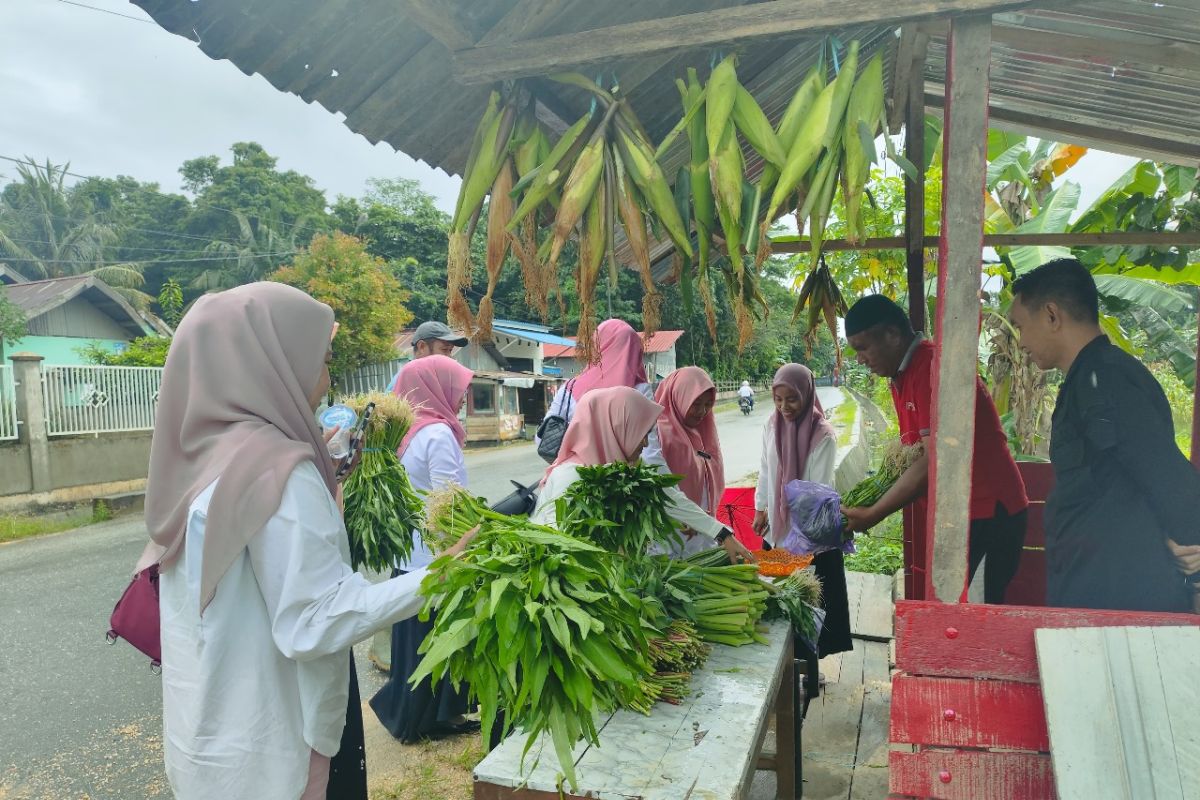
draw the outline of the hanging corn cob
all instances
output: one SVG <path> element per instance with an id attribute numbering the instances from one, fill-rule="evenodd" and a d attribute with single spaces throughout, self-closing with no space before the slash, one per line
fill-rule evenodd
<path id="1" fill-rule="evenodd" d="M 859 242 L 867 236 L 861 214 L 861 204 L 871 165 L 874 161 L 873 144 L 879 129 L 881 113 L 883 108 L 882 55 L 877 53 L 865 68 L 855 84 L 850 96 L 843 133 L 843 145 L 845 153 L 843 173 L 845 181 L 844 198 L 846 213 L 847 239 L 852 242 Z"/>

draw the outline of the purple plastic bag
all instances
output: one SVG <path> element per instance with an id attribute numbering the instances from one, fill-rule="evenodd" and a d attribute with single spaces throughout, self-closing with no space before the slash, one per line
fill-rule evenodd
<path id="1" fill-rule="evenodd" d="M 777 544 L 792 553 L 803 555 L 815 555 L 829 550 L 840 549 L 847 554 L 855 552 L 853 537 L 846 537 L 840 507 L 841 503 L 840 496 L 833 488 L 822 484 L 801 480 L 792 480 L 784 486 L 788 506 L 790 524 L 786 536 Z"/>

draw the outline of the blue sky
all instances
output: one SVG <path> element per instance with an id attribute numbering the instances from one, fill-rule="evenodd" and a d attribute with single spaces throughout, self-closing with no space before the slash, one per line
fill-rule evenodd
<path id="1" fill-rule="evenodd" d="M 215 153 L 227 159 L 230 143 L 255 140 L 280 159 L 280 166 L 310 175 L 331 201 L 339 194 L 361 196 L 370 177 L 417 178 L 445 210 L 452 210 L 459 180 L 381 144 L 372 146 L 325 109 L 279 91 L 259 76 L 246 76 L 230 63 L 210 60 L 194 44 L 154 26 L 142 10 L 123 0 L 77 0 L 111 13 L 88 9 L 62 0 L 3 0 L 0 4 L 0 109 L 0 155 L 71 163 L 72 172 L 89 175 L 129 175 L 143 181 L 156 181 L 167 191 L 180 191 L 178 167 L 187 159 Z M 1091 151 L 1068 175 L 1082 186 L 1081 211 L 1135 161 L 1131 158 Z M 0 184 L 14 176 L 11 163 L 0 161 Z"/>

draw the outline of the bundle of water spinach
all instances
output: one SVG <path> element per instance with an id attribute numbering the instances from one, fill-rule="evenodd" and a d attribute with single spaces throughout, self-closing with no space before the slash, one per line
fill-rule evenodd
<path id="1" fill-rule="evenodd" d="M 571 751 L 580 738 L 598 745 L 595 715 L 622 707 L 647 708 L 652 701 L 642 680 L 652 673 L 642 599 L 626 588 L 625 559 L 596 545 L 519 518 L 497 515 L 483 520 L 482 530 L 459 559 L 444 558 L 434 563 L 420 590 L 428 598 L 421 619 L 436 609 L 434 628 L 419 648 L 424 657 L 409 682 L 415 685 L 428 676 L 435 685 L 447 673 L 456 684 L 467 683 L 481 710 L 484 738 L 490 737 L 499 709 L 504 709 L 503 734 L 518 726 L 527 734 L 524 756 L 543 731 L 549 734 L 562 771 L 573 789 L 577 786 Z"/>
<path id="2" fill-rule="evenodd" d="M 669 501 L 665 489 L 679 483 L 681 476 L 665 474 L 650 466 L 616 462 L 605 465 L 578 467 L 579 478 L 556 504 L 557 528 L 569 534 L 592 542 L 609 551 L 640 559 L 653 544 L 668 550 L 682 541 L 679 526 L 668 514 Z"/>

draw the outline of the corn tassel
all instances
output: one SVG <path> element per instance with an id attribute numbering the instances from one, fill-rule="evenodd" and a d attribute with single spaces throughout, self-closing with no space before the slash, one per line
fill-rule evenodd
<path id="1" fill-rule="evenodd" d="M 578 328 L 576 349 L 581 362 L 590 364 L 597 362 L 599 355 L 594 339 L 596 324 L 594 306 L 594 296 L 604 255 L 606 236 L 604 225 L 606 199 L 604 183 L 599 183 L 586 208 L 580 238 L 577 287 L 580 304 L 580 319 Z"/>
<path id="2" fill-rule="evenodd" d="M 492 337 L 493 307 L 493 297 L 509 248 L 509 243 L 513 235 L 506 231 L 507 223 L 513 212 L 514 204 L 509 192 L 515 180 L 512 159 L 506 159 L 497 176 L 490 196 L 487 231 L 486 267 L 488 279 L 485 295 L 480 302 L 476 320 L 477 324 L 474 336 L 476 342 L 490 342 Z"/>

